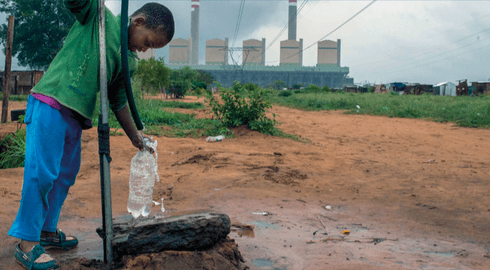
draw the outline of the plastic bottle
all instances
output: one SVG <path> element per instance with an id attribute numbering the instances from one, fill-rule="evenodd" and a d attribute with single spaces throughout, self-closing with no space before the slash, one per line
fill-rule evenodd
<path id="1" fill-rule="evenodd" d="M 211 142 L 221 141 L 225 139 L 225 136 L 221 135 L 214 137 L 207 137 L 206 141 Z"/>
<path id="2" fill-rule="evenodd" d="M 152 198 L 155 178 L 159 181 L 157 161 L 158 155 L 156 149 L 157 141 L 151 142 L 149 139 L 145 138 L 145 145 L 154 150 L 155 157 L 147 150 L 139 151 L 131 161 L 129 188 L 129 194 L 127 208 L 134 218 L 138 218 L 140 215 L 144 217 L 148 216 L 151 211 L 153 202 Z"/>

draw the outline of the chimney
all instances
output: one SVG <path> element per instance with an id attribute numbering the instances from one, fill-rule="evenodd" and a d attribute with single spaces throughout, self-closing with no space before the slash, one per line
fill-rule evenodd
<path id="1" fill-rule="evenodd" d="M 199 0 L 191 0 L 191 42 L 191 54 L 190 61 L 192 65 L 198 65 L 199 57 L 198 53 L 199 51 Z"/>
<path id="2" fill-rule="evenodd" d="M 296 40 L 297 26 L 297 19 L 296 15 L 297 11 L 297 0 L 289 0 L 289 16 L 288 35 L 288 40 Z"/>

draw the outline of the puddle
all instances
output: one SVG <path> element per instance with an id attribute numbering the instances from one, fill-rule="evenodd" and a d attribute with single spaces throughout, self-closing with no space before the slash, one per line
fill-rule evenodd
<path id="1" fill-rule="evenodd" d="M 258 229 L 263 228 L 270 229 L 268 228 L 277 229 L 280 227 L 277 225 L 272 223 L 261 221 L 253 221 L 255 222 L 250 222 Z"/>
<path id="2" fill-rule="evenodd" d="M 260 259 L 256 259 L 252 260 L 252 262 L 258 269 L 263 270 L 281 270 L 285 270 L 285 268 L 273 268 L 273 262 L 269 259 L 264 259 L 258 258 Z"/>
<path id="3" fill-rule="evenodd" d="M 438 252 L 436 251 L 432 252 L 428 251 L 424 251 L 425 254 L 432 255 L 436 255 L 448 257 L 452 257 L 453 255 L 449 252 Z"/>
<path id="4" fill-rule="evenodd" d="M 256 260 L 252 260 L 252 263 L 256 266 L 260 268 L 266 267 L 270 267 L 272 266 L 272 262 L 268 259 L 254 259 Z"/>

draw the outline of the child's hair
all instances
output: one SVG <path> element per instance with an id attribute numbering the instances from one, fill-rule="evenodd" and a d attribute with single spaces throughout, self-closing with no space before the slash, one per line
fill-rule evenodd
<path id="1" fill-rule="evenodd" d="M 139 9 L 133 13 L 131 17 L 133 17 L 142 14 L 145 18 L 145 22 L 146 26 L 150 29 L 156 30 L 156 29 L 160 30 L 165 31 L 169 43 L 171 41 L 174 35 L 174 20 L 173 16 L 171 12 L 168 8 L 163 5 L 156 3 L 147 3 Z"/>

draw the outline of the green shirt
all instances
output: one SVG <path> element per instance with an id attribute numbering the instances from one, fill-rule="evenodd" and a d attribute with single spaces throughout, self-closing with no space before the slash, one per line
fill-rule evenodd
<path id="1" fill-rule="evenodd" d="M 42 94 L 54 98 L 61 104 L 77 112 L 90 120 L 93 116 L 100 84 L 99 79 L 99 50 L 97 0 L 65 0 L 65 5 L 75 16 L 77 20 L 71 29 L 62 48 L 53 60 L 45 74 L 37 85 L 33 88 L 32 92 Z M 115 112 L 121 109 L 127 101 L 122 71 L 120 33 L 120 16 L 116 17 L 105 7 L 106 16 L 105 20 L 106 26 L 106 48 L 107 70 L 108 92 L 109 106 Z M 129 63 L 130 73 L 134 73 L 136 69 L 136 55 L 130 51 Z"/>

